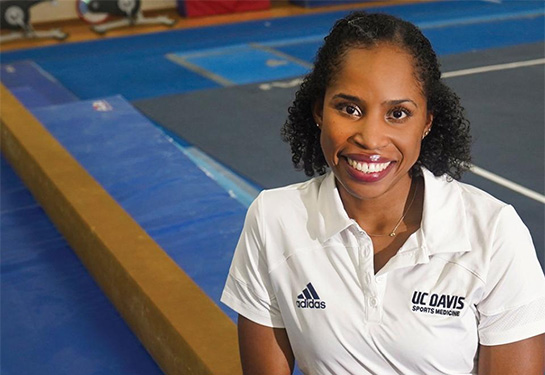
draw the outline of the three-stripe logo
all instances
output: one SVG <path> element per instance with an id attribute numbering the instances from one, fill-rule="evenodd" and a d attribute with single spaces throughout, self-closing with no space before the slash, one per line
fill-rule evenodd
<path id="1" fill-rule="evenodd" d="M 302 293 L 297 296 L 296 306 L 299 308 L 306 308 L 325 309 L 326 305 L 325 301 L 321 301 L 319 296 L 312 284 L 313 283 L 308 283 L 305 289 L 303 289 Z"/>

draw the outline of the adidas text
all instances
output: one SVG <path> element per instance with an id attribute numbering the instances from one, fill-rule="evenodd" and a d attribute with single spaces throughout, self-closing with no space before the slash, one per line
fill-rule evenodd
<path id="1" fill-rule="evenodd" d="M 314 300 L 310 299 L 304 299 L 306 300 L 296 301 L 296 305 L 298 308 L 325 309 L 326 305 L 325 301 Z"/>

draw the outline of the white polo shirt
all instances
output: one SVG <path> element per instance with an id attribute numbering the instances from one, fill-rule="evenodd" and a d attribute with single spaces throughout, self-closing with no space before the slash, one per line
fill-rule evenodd
<path id="1" fill-rule="evenodd" d="M 307 375 L 376 374 L 475 374 L 478 344 L 495 345 L 513 342 L 545 332 L 545 278 L 538 262 L 529 232 L 512 207 L 501 202 L 477 188 L 441 177 L 437 178 L 429 171 L 423 169 L 425 185 L 422 225 L 375 276 L 373 265 L 373 251 L 371 239 L 344 211 L 332 172 L 304 183 L 262 192 L 249 209 L 221 300 L 240 314 L 261 325 L 285 328 L 300 368 Z"/>

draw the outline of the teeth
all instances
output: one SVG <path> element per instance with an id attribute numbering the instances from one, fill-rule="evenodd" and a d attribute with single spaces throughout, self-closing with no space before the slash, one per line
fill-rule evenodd
<path id="1" fill-rule="evenodd" d="M 380 172 L 384 170 L 388 167 L 391 162 L 383 163 L 372 163 L 358 162 L 349 158 L 347 158 L 349 165 L 355 169 L 360 171 L 364 173 L 375 173 Z"/>

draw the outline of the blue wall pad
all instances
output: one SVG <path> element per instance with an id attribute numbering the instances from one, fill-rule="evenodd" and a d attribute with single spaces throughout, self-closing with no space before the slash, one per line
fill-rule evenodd
<path id="1" fill-rule="evenodd" d="M 145 35 L 69 44 L 29 50 L 2 53 L 2 60 L 6 63 L 26 59 L 32 59 L 54 76 L 81 99 L 86 99 L 121 94 L 130 100 L 156 97 L 195 90 L 217 87 L 217 83 L 169 61 L 165 55 L 173 53 L 186 53 L 213 48 L 252 43 L 279 43 L 299 38 L 312 37 L 319 41 L 329 30 L 335 20 L 346 15 L 349 11 L 337 11 L 326 13 L 273 19 L 210 27 L 170 31 Z M 445 1 L 372 8 L 367 10 L 391 13 L 414 22 L 423 28 L 441 54 L 455 53 L 479 49 L 514 45 L 520 43 L 529 43 L 544 39 L 542 23 L 545 5 L 542 1 L 509 1 L 497 2 L 479 1 Z M 288 48 L 285 52 L 308 61 L 312 59 L 318 44 L 304 46 L 305 51 L 300 55 Z M 468 34 L 456 28 L 474 27 Z M 507 20 L 516 23 L 514 31 L 510 31 L 511 24 Z M 440 41 L 445 41 L 446 45 L 442 46 Z M 469 38 L 467 43 L 461 38 Z M 497 31 L 501 37 L 494 36 Z M 431 31 L 437 32 L 437 37 Z"/>
<path id="2" fill-rule="evenodd" d="M 218 304 L 231 259 L 243 222 L 246 209 L 199 169 L 156 127 L 120 96 L 94 101 L 85 101 L 37 109 L 32 112 L 60 142 L 79 162 L 205 292 Z M 234 316 L 225 306 L 224 310 Z"/>
<path id="3" fill-rule="evenodd" d="M 68 90 L 50 74 L 45 71 L 32 61 L 23 61 L 14 63 L 0 65 L 0 79 L 5 86 L 28 108 L 34 108 L 44 106 L 73 102 L 79 100 L 76 96 Z"/>
<path id="4" fill-rule="evenodd" d="M 3 157 L 0 160 L 0 196 L 2 203 L 0 218 L 2 234 L 0 241 L 2 252 L 0 263 L 1 293 L 1 347 L 0 372 L 4 374 L 107 375 L 156 375 L 163 374 L 158 367 L 93 280 L 74 253 Z"/>

